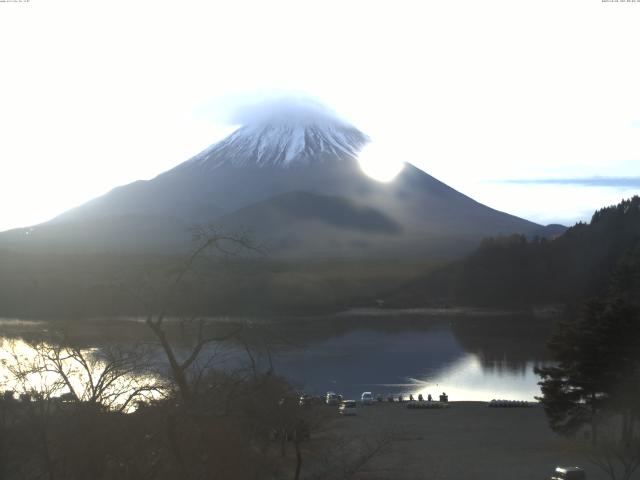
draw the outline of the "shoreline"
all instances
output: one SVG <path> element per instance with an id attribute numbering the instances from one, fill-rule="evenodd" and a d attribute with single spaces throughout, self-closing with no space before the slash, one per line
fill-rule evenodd
<path id="1" fill-rule="evenodd" d="M 266 314 L 260 317 L 256 315 L 210 315 L 197 317 L 208 323 L 234 323 L 245 322 L 257 324 L 283 324 L 295 322 L 304 323 L 309 323 L 322 320 L 361 320 L 369 318 L 379 319 L 401 317 L 408 319 L 417 319 L 422 318 L 426 320 L 458 317 L 475 318 L 520 316 L 549 319 L 557 318 L 562 313 L 562 307 L 555 305 L 541 305 L 536 306 L 517 308 L 462 306 L 438 307 L 394 308 L 364 307 L 355 307 L 335 312 L 323 314 L 295 315 L 297 314 L 282 315 Z M 139 324 L 144 323 L 147 316 L 125 315 L 115 316 L 96 316 L 84 318 L 20 317 L 12 316 L 4 317 L 0 316 L 0 328 L 6 324 L 16 324 L 20 323 L 32 325 L 52 323 L 81 324 L 105 324 L 109 323 L 120 324 L 126 323 Z M 170 324 L 179 321 L 178 316 L 166 316 L 165 321 Z"/>

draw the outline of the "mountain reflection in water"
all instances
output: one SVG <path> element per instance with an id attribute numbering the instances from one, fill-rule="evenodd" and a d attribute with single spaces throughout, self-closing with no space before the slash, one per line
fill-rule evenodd
<path id="1" fill-rule="evenodd" d="M 275 361 L 277 370 L 293 380 L 308 393 L 320 394 L 327 390 L 335 390 L 351 398 L 358 397 L 362 391 L 371 391 L 384 395 L 432 394 L 435 398 L 445 390 L 451 400 L 490 400 L 494 398 L 531 400 L 540 393 L 533 367 L 550 361 L 544 345 L 553 324 L 547 319 L 499 318 L 460 318 L 424 321 L 392 319 L 353 325 L 351 331 L 335 332 L 327 338 L 309 342 L 305 348 L 280 353 Z"/>
<path id="2" fill-rule="evenodd" d="M 527 316 L 427 317 L 417 315 L 413 317 L 365 318 L 331 318 L 272 323 L 254 319 L 248 322 L 242 342 L 210 346 L 203 354 L 207 356 L 217 355 L 216 367 L 231 369 L 248 365 L 246 346 L 250 347 L 254 362 L 262 369 L 274 368 L 275 373 L 289 378 L 298 389 L 313 394 L 322 394 L 330 389 L 356 399 L 364 390 L 383 395 L 431 394 L 436 398 L 444 390 L 451 400 L 490 400 L 494 398 L 530 400 L 540 393 L 533 367 L 550 361 L 544 346 L 553 324 L 552 320 Z M 93 322 L 65 324 L 66 333 L 85 348 L 103 348 L 107 344 L 128 344 L 154 341 L 143 323 L 129 321 Z M 0 320 L 0 338 L 27 340 L 48 335 L 61 324 Z M 184 343 L 186 352 L 189 341 L 176 326 L 174 342 L 178 345 Z M 6 368 L 0 366 L 2 376 L 7 377 Z"/>

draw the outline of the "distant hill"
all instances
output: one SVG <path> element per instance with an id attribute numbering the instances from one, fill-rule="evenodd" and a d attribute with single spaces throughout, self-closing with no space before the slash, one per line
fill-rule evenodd
<path id="1" fill-rule="evenodd" d="M 388 304 L 408 306 L 449 303 L 483 305 L 529 305 L 545 303 L 566 303 L 601 293 L 615 271 L 631 262 L 640 262 L 640 197 L 635 196 L 618 204 L 596 211 L 588 224 L 578 223 L 553 240 L 542 238 L 529 239 L 521 235 L 494 237 L 485 239 L 480 247 L 463 259 L 437 269 L 410 282 L 389 297 Z"/>

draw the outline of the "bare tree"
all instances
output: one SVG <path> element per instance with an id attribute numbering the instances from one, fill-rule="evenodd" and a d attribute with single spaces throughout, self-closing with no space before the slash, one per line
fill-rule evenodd
<path id="1" fill-rule="evenodd" d="M 208 333 L 206 320 L 197 314 L 180 318 L 180 329 L 190 328 L 194 335 L 195 339 L 186 355 L 181 355 L 172 343 L 166 326 L 167 318 L 179 292 L 179 288 L 189 275 L 201 280 L 202 276 L 197 267 L 200 262 L 207 263 L 212 253 L 225 258 L 236 256 L 246 251 L 262 254 L 263 250 L 243 234 L 222 234 L 211 228 L 197 227 L 193 229 L 193 238 L 196 246 L 185 262 L 174 271 L 168 284 L 161 293 L 153 292 L 151 302 L 140 290 L 135 291 L 121 284 L 124 289 L 136 298 L 146 311 L 145 322 L 158 341 L 167 361 L 172 378 L 184 403 L 189 404 L 193 399 L 192 384 L 189 377 L 189 369 L 195 365 L 204 348 L 212 343 L 228 341 L 238 335 L 243 329 L 242 325 L 236 325 L 228 331 L 216 334 Z"/>
<path id="2" fill-rule="evenodd" d="M 640 466 L 640 435 L 632 431 L 627 433 L 621 437 L 620 431 L 629 427 L 623 424 L 620 428 L 616 428 L 615 423 L 612 422 L 613 418 L 609 418 L 607 423 L 601 427 L 598 444 L 586 447 L 586 455 L 590 462 L 602 470 L 607 476 L 613 480 L 629 480 Z"/>
<path id="3" fill-rule="evenodd" d="M 64 388 L 64 382 L 60 377 L 48 378 L 45 359 L 38 355 L 34 356 L 24 354 L 19 352 L 14 341 L 3 343 L 3 365 L 9 373 L 6 383 L 18 394 L 27 407 L 22 410 L 27 424 L 31 427 L 34 441 L 33 450 L 40 462 L 34 462 L 22 469 L 22 475 L 26 476 L 27 472 L 39 475 L 50 480 L 55 478 L 54 462 L 51 450 L 50 435 L 52 411 L 55 407 L 54 399 Z"/>
<path id="4" fill-rule="evenodd" d="M 40 340 L 25 345 L 21 354 L 17 349 L 14 342 L 4 349 L 10 360 L 4 363 L 12 378 L 12 382 L 20 393 L 34 398 L 50 400 L 57 399 L 95 404 L 107 409 L 123 412 L 129 410 L 135 402 L 162 394 L 164 387 L 150 369 L 150 350 L 142 345 L 128 347 L 117 345 L 108 345 L 101 348 L 84 348 L 74 345 L 65 345 L 61 338 L 51 342 Z"/>

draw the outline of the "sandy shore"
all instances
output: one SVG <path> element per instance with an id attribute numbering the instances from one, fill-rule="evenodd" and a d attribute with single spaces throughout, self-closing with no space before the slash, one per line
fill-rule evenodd
<path id="1" fill-rule="evenodd" d="M 475 480 L 537 480 L 548 479 L 556 465 L 577 465 L 586 468 L 588 480 L 604 479 L 600 472 L 585 459 L 570 442 L 549 430 L 543 409 L 539 406 L 527 408 L 489 408 L 485 402 L 451 402 L 450 408 L 422 410 L 407 409 L 405 404 L 392 404 L 384 403 L 358 407 L 358 416 L 335 419 L 334 429 L 347 435 L 367 436 L 374 437 L 382 431 L 393 432 L 393 439 L 383 453 L 371 460 L 357 478 L 371 480 L 385 479 L 404 480 Z"/>

